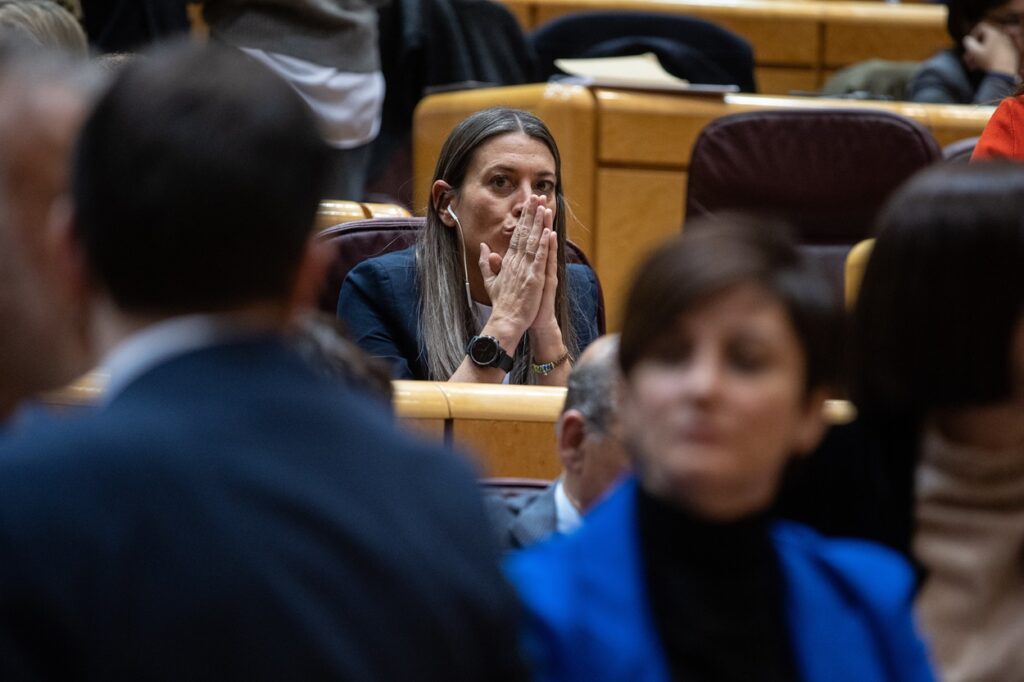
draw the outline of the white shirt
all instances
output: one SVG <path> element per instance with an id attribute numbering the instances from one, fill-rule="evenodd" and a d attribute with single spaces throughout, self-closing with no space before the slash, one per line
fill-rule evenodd
<path id="1" fill-rule="evenodd" d="M 121 341 L 102 360 L 101 369 L 108 377 L 102 400 L 105 405 L 136 379 L 151 369 L 175 357 L 201 348 L 250 335 L 251 331 L 243 329 L 236 323 L 215 315 L 197 314 L 171 318 L 149 326 Z"/>
<path id="2" fill-rule="evenodd" d="M 346 72 L 293 57 L 252 48 L 240 48 L 247 54 L 272 70 L 289 83 L 308 104 L 320 122 L 321 133 L 328 144 L 339 149 L 349 149 L 361 146 L 373 140 L 379 133 L 385 89 L 384 78 L 380 71 L 365 73 Z"/>
<path id="3" fill-rule="evenodd" d="M 582 518 L 580 513 L 573 504 L 564 490 L 563 481 L 560 477 L 555 487 L 556 525 L 557 532 L 562 534 L 571 532 L 578 528 L 582 522 Z"/>

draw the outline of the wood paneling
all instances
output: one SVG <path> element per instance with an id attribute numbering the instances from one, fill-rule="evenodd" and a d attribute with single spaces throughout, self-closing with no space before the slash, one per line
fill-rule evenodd
<path id="1" fill-rule="evenodd" d="M 504 420 L 454 420 L 453 433 L 455 445 L 469 452 L 480 464 L 484 476 L 554 479 L 560 472 L 561 467 L 555 451 L 554 422 L 523 422 Z"/>
<path id="2" fill-rule="evenodd" d="M 895 5 L 876 2 L 797 0 L 502 0 L 529 31 L 559 16 L 590 11 L 646 11 L 700 17 L 735 32 L 751 44 L 756 59 L 759 93 L 785 94 L 792 90 L 811 90 L 821 86 L 826 71 L 872 58 L 921 61 L 951 45 L 945 27 L 946 10 L 943 6 L 927 4 Z"/>
<path id="3" fill-rule="evenodd" d="M 611 168 L 598 171 L 598 220 L 596 233 L 597 249 L 591 260 L 600 275 L 605 298 L 606 314 L 609 331 L 619 331 L 624 310 L 624 298 L 636 266 L 646 254 L 663 241 L 679 233 L 682 222 L 686 174 L 675 171 L 615 169 Z"/>
<path id="4" fill-rule="evenodd" d="M 821 86 L 824 79 L 812 69 L 785 67 L 760 66 L 755 69 L 756 84 L 759 92 L 786 94 L 793 92 L 806 93 L 817 91 Z"/>

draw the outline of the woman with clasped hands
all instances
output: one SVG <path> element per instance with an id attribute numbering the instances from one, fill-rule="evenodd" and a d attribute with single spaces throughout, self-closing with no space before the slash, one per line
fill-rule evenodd
<path id="1" fill-rule="evenodd" d="M 573 359 L 597 334 L 597 283 L 593 272 L 585 266 L 565 263 L 566 222 L 559 152 L 545 124 L 528 112 L 509 109 L 488 109 L 469 116 L 454 129 L 442 148 L 435 171 L 426 223 L 415 247 L 364 261 L 346 277 L 339 300 L 339 314 L 356 342 L 370 354 L 389 360 L 396 378 L 496 383 L 506 382 L 564 385 Z"/>

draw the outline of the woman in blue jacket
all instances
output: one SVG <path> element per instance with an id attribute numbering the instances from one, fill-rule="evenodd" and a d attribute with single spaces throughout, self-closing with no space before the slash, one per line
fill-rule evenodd
<path id="1" fill-rule="evenodd" d="M 637 473 L 591 514 L 580 531 L 512 556 L 508 568 L 528 611 L 525 647 L 540 680 L 803 680 L 808 682 L 925 681 L 933 678 L 910 612 L 913 572 L 895 553 L 859 540 L 825 540 L 804 526 L 772 520 L 770 512 L 788 461 L 816 446 L 823 432 L 822 407 L 835 373 L 837 322 L 833 298 L 782 230 L 737 218 L 712 225 L 688 225 L 685 235 L 656 252 L 640 270 L 627 301 L 619 358 L 624 377 L 621 419 Z"/>

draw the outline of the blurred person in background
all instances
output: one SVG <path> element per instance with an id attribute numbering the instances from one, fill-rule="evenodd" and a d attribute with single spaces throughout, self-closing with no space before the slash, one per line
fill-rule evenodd
<path id="1" fill-rule="evenodd" d="M 916 602 L 920 619 L 944 681 L 1016 680 L 1024 669 L 1024 446 L 1024 242 L 1024 167 L 992 163 L 968 166 L 943 166 L 921 173 L 896 192 L 881 214 L 878 233 L 860 289 L 854 319 L 852 394 L 863 422 L 886 436 L 876 440 L 882 447 L 861 457 L 862 467 L 887 472 L 892 526 L 910 529 L 913 554 L 922 569 L 923 583 Z"/>
<path id="2" fill-rule="evenodd" d="M 939 53 L 925 62 L 908 83 L 907 100 L 918 102 L 961 104 L 994 104 L 1013 93 L 1020 81 L 1021 52 L 1024 47 L 1024 0 L 950 0 L 948 4 L 947 28 L 955 47 Z"/>
<path id="3" fill-rule="evenodd" d="M 378 43 L 376 6 L 386 0 L 202 0 L 205 21 L 209 25 L 211 39 L 240 49 L 275 72 L 292 86 L 317 115 L 322 135 L 332 149 L 332 168 L 324 197 L 362 201 L 369 163 L 370 144 L 379 132 L 384 95 L 384 79 L 381 71 Z"/>
<path id="4" fill-rule="evenodd" d="M 0 31 L 14 33 L 42 47 L 66 51 L 74 57 L 84 58 L 88 56 L 88 46 L 85 32 L 75 16 L 59 4 L 50 0 L 0 0 Z"/>

